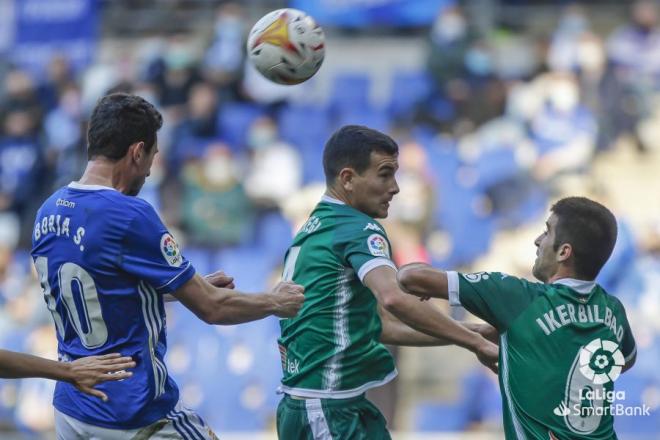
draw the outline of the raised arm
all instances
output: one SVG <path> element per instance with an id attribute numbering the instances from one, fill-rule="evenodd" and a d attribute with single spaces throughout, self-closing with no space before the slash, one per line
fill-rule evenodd
<path id="1" fill-rule="evenodd" d="M 42 358 L 36 356 L 4 350 L 0 350 L 0 378 L 17 378 L 38 377 L 69 382 L 76 386 L 80 391 L 100 398 L 105 401 L 108 399 L 104 393 L 93 388 L 97 384 L 107 381 L 124 379 L 130 377 L 132 373 L 123 370 L 135 367 L 135 362 L 129 357 L 123 357 L 118 353 L 80 358 L 72 362 L 59 362 Z"/>
<path id="2" fill-rule="evenodd" d="M 257 320 L 272 315 L 283 318 L 295 316 L 302 306 L 304 299 L 304 287 L 288 282 L 280 282 L 270 293 L 256 294 L 246 294 L 227 288 L 219 288 L 214 286 L 205 279 L 197 274 L 172 294 L 177 299 L 206 323 L 213 324 L 237 324 Z"/>
<path id="3" fill-rule="evenodd" d="M 446 272 L 436 269 L 424 263 L 413 263 L 402 266 L 397 273 L 397 278 L 398 284 L 403 292 L 424 298 L 432 297 L 448 299 L 448 280 Z"/>
<path id="4" fill-rule="evenodd" d="M 431 304 L 425 304 L 410 296 L 404 294 L 398 286 L 395 270 L 388 266 L 380 266 L 368 272 L 364 277 L 363 282 L 374 294 L 381 305 L 389 312 L 406 324 L 418 331 L 439 339 L 461 346 L 475 353 L 482 363 L 491 367 L 497 362 L 498 354 L 498 349 L 496 345 L 488 341 L 479 334 L 466 328 L 443 313 Z"/>

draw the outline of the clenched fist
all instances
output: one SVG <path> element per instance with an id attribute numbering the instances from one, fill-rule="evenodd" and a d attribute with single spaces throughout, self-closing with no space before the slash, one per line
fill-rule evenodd
<path id="1" fill-rule="evenodd" d="M 290 282 L 279 282 L 273 289 L 270 294 L 275 304 L 275 308 L 274 315 L 283 318 L 295 317 L 302 306 L 304 301 L 304 287 L 300 285 Z"/>
<path id="2" fill-rule="evenodd" d="M 235 286 L 233 282 L 234 278 L 225 274 L 223 271 L 218 271 L 211 274 L 206 275 L 204 278 L 211 284 L 216 287 L 221 288 L 234 289 Z"/>

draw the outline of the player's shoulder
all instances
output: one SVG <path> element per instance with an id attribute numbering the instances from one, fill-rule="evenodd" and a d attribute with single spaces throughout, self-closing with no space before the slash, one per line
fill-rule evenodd
<path id="1" fill-rule="evenodd" d="M 510 289 L 516 289 L 532 290 L 539 294 L 545 293 L 549 293 L 549 286 L 542 283 L 531 281 L 525 278 L 512 275 L 502 272 L 491 272 L 481 271 L 483 272 L 461 273 L 460 274 L 466 282 L 477 284 L 483 283 L 488 284 L 493 283 L 498 284 Z"/>
<path id="2" fill-rule="evenodd" d="M 624 312 L 625 314 L 625 308 L 624 304 L 620 301 L 620 299 L 608 293 L 603 289 L 599 286 L 601 289 L 606 301 L 609 308 L 616 312 Z"/>
<path id="3" fill-rule="evenodd" d="M 339 210 L 336 214 L 336 222 L 339 229 L 352 235 L 362 235 L 381 234 L 379 235 L 387 236 L 385 229 L 380 222 L 368 215 L 354 208 L 346 206 L 344 209 Z"/>

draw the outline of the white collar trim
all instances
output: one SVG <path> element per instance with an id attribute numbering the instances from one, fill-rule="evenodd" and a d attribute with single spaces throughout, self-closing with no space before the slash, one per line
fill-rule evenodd
<path id="1" fill-rule="evenodd" d="M 70 188 L 82 190 L 110 190 L 117 191 L 116 189 L 111 187 L 100 185 L 92 185 L 84 184 L 77 182 L 72 182 L 67 186 Z"/>
<path id="2" fill-rule="evenodd" d="M 565 278 L 563 279 L 557 280 L 552 284 L 560 284 L 564 285 L 581 294 L 589 294 L 593 290 L 597 283 L 593 281 L 588 281 L 569 278 Z"/>
<path id="3" fill-rule="evenodd" d="M 329 203 L 341 205 L 345 205 L 345 203 L 340 200 L 337 199 L 329 196 L 327 195 L 323 195 L 321 199 L 323 201 Z"/>

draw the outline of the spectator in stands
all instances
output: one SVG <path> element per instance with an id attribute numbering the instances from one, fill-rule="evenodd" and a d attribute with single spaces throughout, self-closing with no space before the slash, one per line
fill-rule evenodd
<path id="1" fill-rule="evenodd" d="M 8 72 L 5 78 L 3 86 L 3 98 L 0 104 L 0 112 L 5 113 L 16 109 L 20 109 L 29 113 L 29 117 L 35 130 L 39 128 L 41 123 L 44 112 L 43 107 L 38 98 L 35 85 L 31 77 L 25 72 L 21 70 L 15 69 Z"/>
<path id="2" fill-rule="evenodd" d="M 227 146 L 220 143 L 212 143 L 200 159 L 188 162 L 182 172 L 183 188 L 181 212 L 181 220 L 191 242 L 195 244 L 221 247 L 240 243 L 250 238 L 254 224 L 254 210 L 246 195 L 240 180 L 236 162 Z"/>
<path id="3" fill-rule="evenodd" d="M 245 179 L 245 189 L 247 194 L 254 203 L 265 209 L 281 206 L 289 197 L 299 189 L 302 183 L 302 165 L 300 154 L 290 145 L 283 141 L 279 137 L 277 125 L 271 117 L 261 117 L 253 123 L 248 134 L 248 146 L 250 150 L 250 159 Z"/>
<path id="4" fill-rule="evenodd" d="M 658 22 L 658 8 L 653 0 L 638 0 L 631 6 L 631 22 L 615 31 L 608 41 L 608 56 L 611 64 L 610 85 L 605 91 L 605 111 L 612 115 L 608 125 L 612 127 L 611 135 L 614 141 L 620 134 L 631 134 L 639 151 L 646 151 L 647 147 L 638 133 L 638 125 L 651 111 L 653 93 L 660 91 L 660 29 Z"/>
<path id="5" fill-rule="evenodd" d="M 246 22 L 242 8 L 239 3 L 229 2 L 221 5 L 218 9 L 215 22 L 213 39 L 204 57 L 202 65 L 206 79 L 212 82 L 217 87 L 222 100 L 237 100 L 240 94 L 239 88 L 245 56 L 245 46 Z"/>
<path id="6" fill-rule="evenodd" d="M 44 130 L 46 146 L 46 159 L 49 169 L 54 171 L 54 181 L 53 186 L 58 187 L 66 184 L 78 176 L 80 168 L 86 162 L 84 143 L 82 116 L 82 104 L 80 91 L 76 85 L 71 84 L 64 86 L 59 96 L 57 104 L 46 116 L 44 123 Z"/>
<path id="7" fill-rule="evenodd" d="M 43 187 L 42 162 L 43 153 L 42 146 L 38 138 L 38 127 L 29 108 L 15 107 L 4 115 L 2 122 L 2 134 L 0 138 L 0 211 L 10 211 L 15 213 L 23 219 L 30 215 L 35 203 L 35 195 L 39 195 Z M 22 225 L 23 230 L 21 235 L 25 240 L 29 239 L 32 227 L 25 221 Z"/>
<path id="8" fill-rule="evenodd" d="M 46 73 L 46 80 L 39 86 L 38 91 L 39 98 L 47 111 L 51 110 L 57 106 L 60 96 L 66 88 L 74 85 L 74 77 L 71 65 L 69 60 L 65 54 L 60 54 L 52 57 L 47 66 Z"/>
<path id="9" fill-rule="evenodd" d="M 217 118 L 218 114 L 218 98 L 215 88 L 209 83 L 203 82 L 192 87 L 188 96 L 185 116 L 173 130 L 172 139 L 172 145 L 168 154 L 168 167 L 171 174 L 177 175 L 183 162 L 192 157 L 199 157 L 208 144 L 218 138 Z"/>
<path id="10" fill-rule="evenodd" d="M 156 64 L 162 64 L 163 69 L 156 69 L 153 73 L 153 80 L 159 91 L 159 102 L 166 110 L 183 112 L 191 90 L 196 83 L 200 81 L 200 78 L 194 58 L 194 51 L 185 35 L 178 35 L 173 37 L 169 40 L 162 59 L 157 59 L 152 62 Z"/>
<path id="11" fill-rule="evenodd" d="M 553 34 L 548 51 L 547 62 L 548 66 L 551 70 L 567 72 L 576 72 L 579 68 L 581 57 L 579 51 L 579 44 L 584 35 L 589 32 L 589 21 L 582 7 L 578 4 L 571 4 L 565 7 L 559 19 L 559 23 Z"/>
<path id="12" fill-rule="evenodd" d="M 536 147 L 539 157 L 535 167 L 535 176 L 542 181 L 547 181 L 561 173 L 584 171 L 589 164 L 595 150 L 596 133 L 597 127 L 593 115 L 583 106 L 579 102 L 579 92 L 575 77 L 565 74 L 549 74 L 541 79 L 547 92 L 543 109 L 531 122 L 531 138 Z"/>

